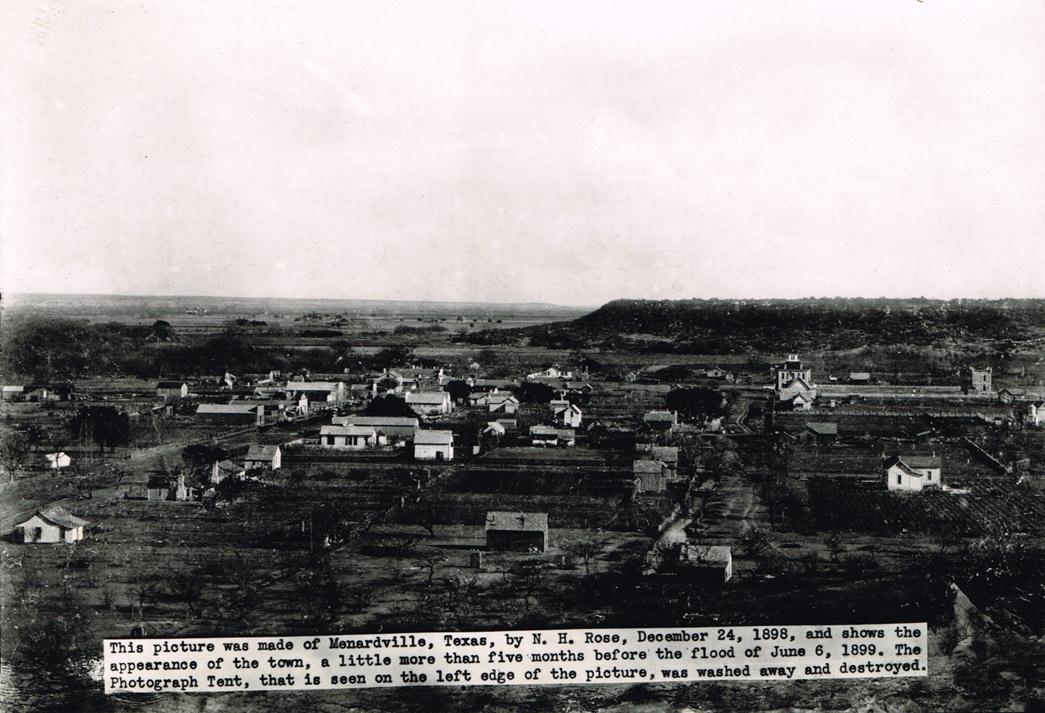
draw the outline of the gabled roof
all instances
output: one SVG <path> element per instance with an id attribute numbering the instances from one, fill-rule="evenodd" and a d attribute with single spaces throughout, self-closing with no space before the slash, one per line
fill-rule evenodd
<path id="1" fill-rule="evenodd" d="M 252 461 L 270 461 L 274 459 L 279 448 L 277 445 L 266 445 L 252 444 L 248 449 L 245 460 Z"/>
<path id="2" fill-rule="evenodd" d="M 220 472 L 231 474 L 236 474 L 241 472 L 245 469 L 232 461 L 227 459 L 225 460 L 219 461 L 215 464 L 215 468 Z"/>
<path id="3" fill-rule="evenodd" d="M 915 469 L 939 469 L 942 465 L 941 459 L 937 456 L 906 456 L 894 455 L 885 460 L 883 466 L 887 469 L 898 466 L 907 474 L 913 477 L 924 477 L 924 475 Z"/>
<path id="4" fill-rule="evenodd" d="M 37 510 L 35 514 L 45 520 L 55 525 L 65 529 L 72 529 L 88 525 L 88 521 L 72 515 L 60 506 L 55 505 L 43 509 Z"/>
<path id="5" fill-rule="evenodd" d="M 184 386 L 188 385 L 184 382 L 180 381 L 161 381 L 157 383 L 156 389 L 180 389 Z"/>
<path id="6" fill-rule="evenodd" d="M 560 432 L 556 428 L 549 426 L 537 424 L 530 427 L 530 434 L 535 436 L 539 435 L 546 436 L 558 436 Z"/>
<path id="7" fill-rule="evenodd" d="M 797 385 L 804 390 L 810 391 L 813 389 L 807 381 L 801 377 L 795 377 L 785 383 L 781 390 L 787 390 Z"/>
<path id="8" fill-rule="evenodd" d="M 838 435 L 838 430 L 837 423 L 829 422 L 811 422 L 813 421 L 805 423 L 805 429 L 819 435 Z"/>
<path id="9" fill-rule="evenodd" d="M 415 433 L 414 442 L 415 445 L 453 445 L 453 435 L 452 431 L 446 430 L 419 430 Z"/>
<path id="10" fill-rule="evenodd" d="M 519 531 L 535 531 L 546 532 L 548 528 L 548 513 L 531 513 L 512 511 L 488 511 L 486 515 L 485 530 Z"/>
<path id="11" fill-rule="evenodd" d="M 849 377 L 850 380 L 870 380 L 871 376 L 869 372 L 850 372 Z"/>

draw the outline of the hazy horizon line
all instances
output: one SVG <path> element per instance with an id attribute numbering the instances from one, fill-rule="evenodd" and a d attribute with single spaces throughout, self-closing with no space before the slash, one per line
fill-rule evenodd
<path id="1" fill-rule="evenodd" d="M 594 310 L 611 302 L 618 301 L 682 302 L 689 301 L 746 302 L 793 302 L 823 300 L 913 301 L 918 300 L 933 302 L 954 302 L 1043 301 L 1045 297 L 965 297 L 887 296 L 872 296 L 808 295 L 789 297 L 679 297 L 675 298 L 619 296 L 598 304 L 555 303 L 536 300 L 520 301 L 505 301 L 461 299 L 346 297 L 299 297 L 272 295 L 225 295 L 170 293 L 76 292 L 14 292 L 0 291 L 0 306 L 6 301 L 16 301 L 20 298 L 71 298 L 80 297 L 103 298 L 174 299 L 178 298 L 204 300 L 245 301 L 348 302 L 418 304 L 525 306 L 539 306 L 545 308 L 561 308 L 573 310 Z"/>

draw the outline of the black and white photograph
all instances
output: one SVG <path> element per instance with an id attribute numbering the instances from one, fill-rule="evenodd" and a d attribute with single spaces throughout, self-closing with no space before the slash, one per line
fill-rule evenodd
<path id="1" fill-rule="evenodd" d="M 1045 713 L 1045 3 L 930 0 L 659 2 L 420 0 L 6 0 L 0 6 L 0 704 L 5 713 L 511 713 Z"/>

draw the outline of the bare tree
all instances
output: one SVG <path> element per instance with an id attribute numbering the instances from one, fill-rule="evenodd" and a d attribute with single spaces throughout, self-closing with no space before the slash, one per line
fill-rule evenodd
<path id="1" fill-rule="evenodd" d="M 591 561 L 601 553 L 607 544 L 605 540 L 598 537 L 596 533 L 591 536 L 586 537 L 567 544 L 563 547 L 564 551 L 571 557 L 581 561 L 584 567 L 586 576 L 590 574 L 590 567 Z"/>

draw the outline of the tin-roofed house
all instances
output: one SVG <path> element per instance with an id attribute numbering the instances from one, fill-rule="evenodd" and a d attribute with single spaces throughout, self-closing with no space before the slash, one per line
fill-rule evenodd
<path id="1" fill-rule="evenodd" d="M 189 394 L 189 387 L 187 383 L 179 381 L 159 381 L 156 386 L 156 395 L 166 400 L 187 398 Z"/>
<path id="2" fill-rule="evenodd" d="M 229 478 L 235 479 L 242 478 L 245 474 L 245 469 L 230 460 L 217 461 L 213 464 L 210 479 L 210 484 L 217 485 Z"/>
<path id="3" fill-rule="evenodd" d="M 546 550 L 548 545 L 548 513 L 530 513 L 514 511 L 489 511 L 486 515 L 485 527 L 486 545 L 488 549 L 505 551 L 542 552 Z"/>
<path id="4" fill-rule="evenodd" d="M 247 453 L 244 459 L 244 465 L 246 470 L 277 470 L 281 468 L 281 450 L 279 446 L 273 445 L 264 445 L 254 444 L 249 446 Z"/>
<path id="5" fill-rule="evenodd" d="M 320 446 L 324 448 L 358 450 L 376 447 L 385 443 L 384 437 L 379 435 L 373 427 L 349 425 L 345 426 L 333 425 L 326 425 L 321 428 L 320 435 Z"/>
<path id="6" fill-rule="evenodd" d="M 726 583 L 732 578 L 732 559 L 730 547 L 721 545 L 700 545 L 686 542 L 681 545 L 678 562 L 678 574 L 688 578 L 711 583 Z"/>
<path id="7" fill-rule="evenodd" d="M 348 416 L 334 416 L 331 423 L 336 426 L 354 426 L 372 428 L 376 431 L 379 437 L 384 437 L 388 444 L 403 442 L 412 442 L 419 425 L 419 420 L 415 417 L 391 417 L 352 415 Z"/>
<path id="8" fill-rule="evenodd" d="M 799 436 L 799 440 L 817 445 L 826 445 L 834 442 L 838 435 L 838 430 L 837 423 L 831 422 L 818 422 L 810 421 L 805 424 L 805 428 Z"/>
<path id="9" fill-rule="evenodd" d="M 418 429 L 414 435 L 414 458 L 418 460 L 443 461 L 451 461 L 454 457 L 454 440 L 452 431 L 446 430 L 428 430 Z"/>
<path id="10" fill-rule="evenodd" d="M 670 473 L 667 467 L 661 460 L 634 460 L 633 465 L 633 474 L 636 484 L 636 492 L 662 492 L 665 488 Z"/>
<path id="11" fill-rule="evenodd" d="M 31 517 L 15 526 L 14 530 L 15 538 L 26 544 L 43 544 L 64 542 L 69 543 L 84 539 L 85 528 L 89 522 L 72 515 L 59 505 L 37 510 Z"/>
<path id="12" fill-rule="evenodd" d="M 408 392 L 403 395 L 405 403 L 420 416 L 447 414 L 452 411 L 453 403 L 449 393 L 444 391 L 432 392 Z"/>
<path id="13" fill-rule="evenodd" d="M 888 490 L 897 491 L 920 491 L 929 486 L 942 486 L 942 459 L 934 454 L 930 456 L 903 456 L 897 455 L 886 459 L 883 463 L 884 476 Z"/>
<path id="14" fill-rule="evenodd" d="M 644 414 L 642 418 L 643 422 L 650 430 L 657 431 L 671 431 L 675 429 L 678 424 L 677 414 L 670 411 L 651 411 Z"/>
<path id="15" fill-rule="evenodd" d="M 197 420 L 208 423 L 219 424 L 263 425 L 265 417 L 265 407 L 261 405 L 246 403 L 218 404 L 199 404 L 195 413 Z"/>
<path id="16" fill-rule="evenodd" d="M 298 398 L 303 394 L 308 397 L 310 405 L 318 407 L 324 404 L 330 406 L 342 403 L 347 400 L 348 389 L 345 383 L 340 381 L 332 382 L 308 381 L 288 381 L 285 391 L 292 398 Z"/>

